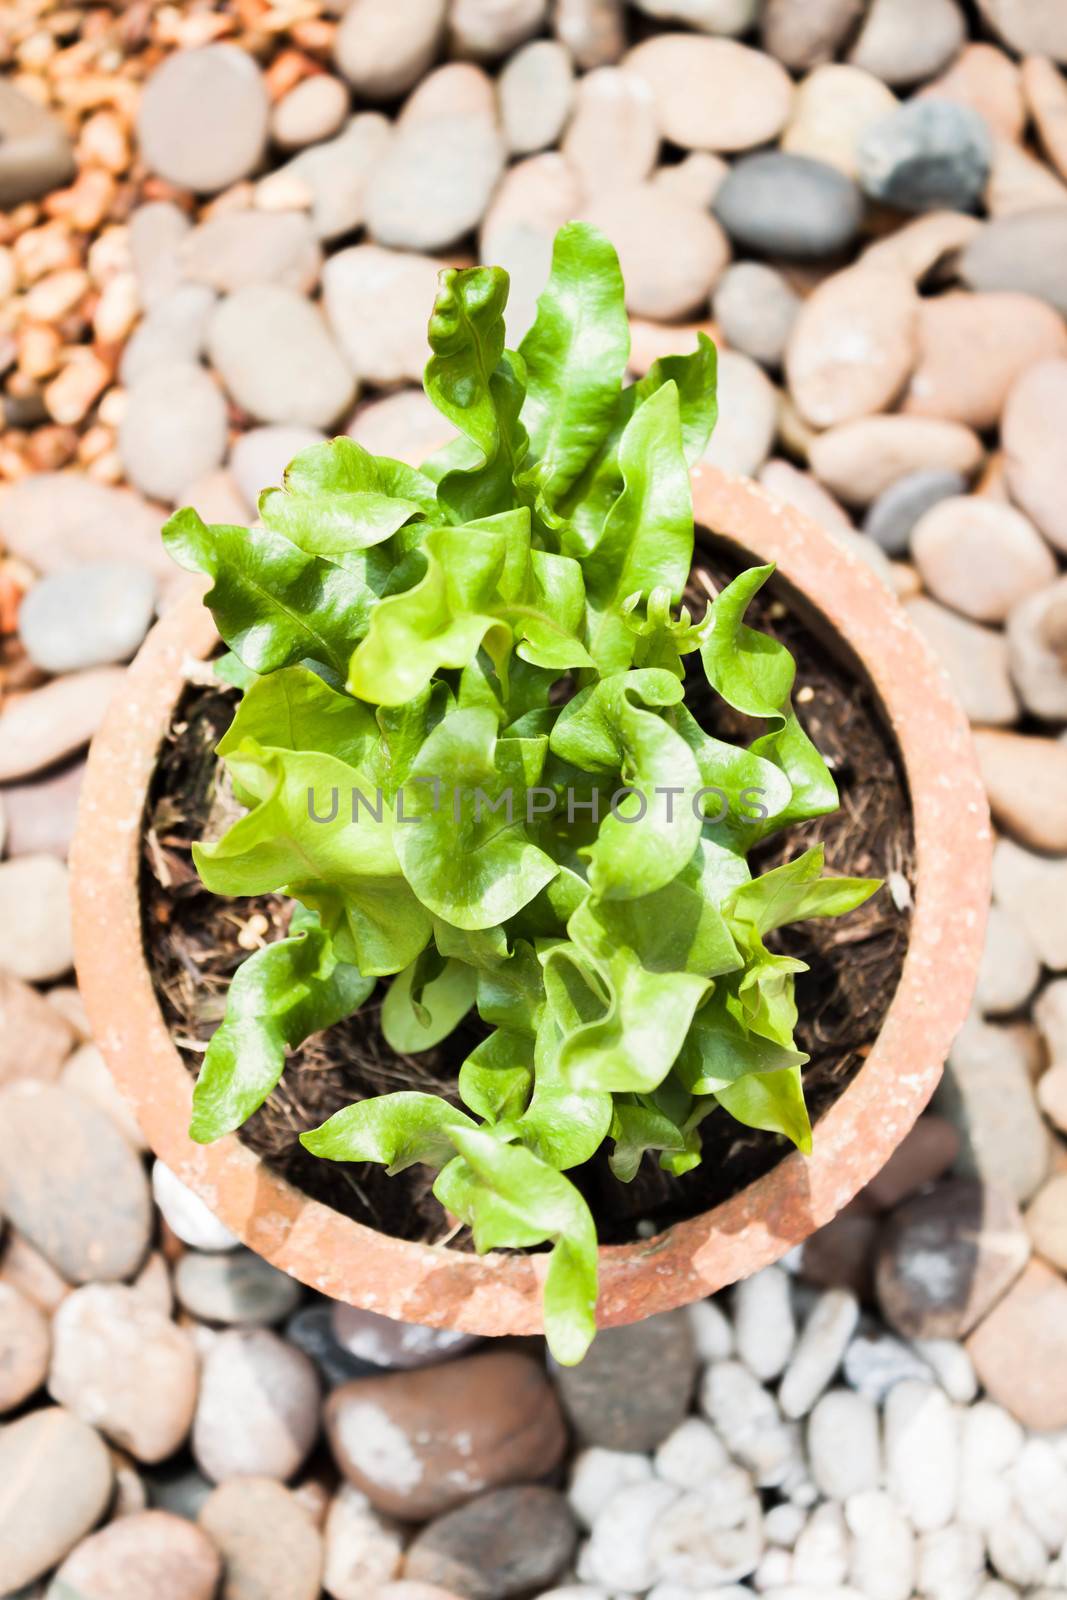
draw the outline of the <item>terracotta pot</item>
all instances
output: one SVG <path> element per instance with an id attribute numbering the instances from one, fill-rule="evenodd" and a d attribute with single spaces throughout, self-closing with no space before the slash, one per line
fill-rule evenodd
<path id="1" fill-rule="evenodd" d="M 873 571 L 800 514 L 772 500 L 756 486 L 701 467 L 693 473 L 696 520 L 760 562 L 773 560 L 809 616 L 864 664 L 895 735 L 912 801 L 916 852 L 916 891 L 911 935 L 900 982 L 878 1038 L 857 1076 L 816 1125 L 811 1158 L 793 1153 L 735 1197 L 649 1241 L 601 1249 L 599 1318 L 603 1325 L 629 1322 L 698 1299 L 774 1261 L 834 1216 L 881 1167 L 909 1130 L 937 1084 L 947 1051 L 968 1009 L 982 948 L 989 889 L 991 829 L 967 723 L 941 671 Z M 201 1147 L 187 1137 L 193 1084 L 161 1016 L 144 954 L 138 884 L 144 795 L 190 661 L 206 658 L 217 641 L 212 622 L 194 594 L 161 620 L 141 650 L 91 750 L 73 855 L 77 971 L 96 1039 L 154 1150 L 249 1247 L 327 1296 L 409 1321 L 491 1335 L 539 1331 L 543 1256 L 476 1255 L 387 1237 L 309 1198 L 272 1173 L 235 1135 Z"/>

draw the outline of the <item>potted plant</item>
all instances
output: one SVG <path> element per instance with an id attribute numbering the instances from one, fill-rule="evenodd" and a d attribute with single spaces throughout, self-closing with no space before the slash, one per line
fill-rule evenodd
<path id="1" fill-rule="evenodd" d="M 94 1029 L 153 1146 L 252 1248 L 326 1293 L 404 1319 L 497 1334 L 543 1326 L 560 1361 L 579 1360 L 600 1321 L 626 1321 L 704 1294 L 774 1258 L 836 1212 L 885 1160 L 927 1100 L 968 1002 L 981 947 L 990 839 L 965 721 L 892 598 L 873 574 L 798 516 L 698 465 L 715 417 L 715 351 L 709 340 L 624 384 L 629 344 L 619 261 L 596 230 L 570 223 L 557 237 L 550 280 L 518 353 L 503 348 L 507 274 L 487 267 L 444 271 L 430 325 L 426 392 L 457 429 L 457 439 L 420 471 L 338 439 L 303 452 L 261 500 L 256 528 L 209 527 L 187 508 L 163 530 L 171 555 L 212 587 L 174 610 L 146 644 L 92 752 L 74 854 L 77 963 Z M 845 809 L 820 743 L 849 783 Z M 694 563 L 694 505 L 704 541 Z"/>

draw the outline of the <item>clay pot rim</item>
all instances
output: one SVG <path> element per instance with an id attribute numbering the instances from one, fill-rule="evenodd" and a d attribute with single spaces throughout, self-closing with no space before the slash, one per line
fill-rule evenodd
<path id="1" fill-rule="evenodd" d="M 967 1013 L 983 947 L 992 845 L 988 810 L 967 723 L 946 678 L 896 600 L 867 564 L 794 509 L 775 501 L 756 484 L 700 466 L 692 473 L 696 522 L 759 561 L 776 561 L 779 573 L 863 663 L 895 735 L 911 798 L 916 848 L 916 890 L 911 934 L 899 986 L 869 1056 L 846 1090 L 816 1124 L 811 1158 L 792 1153 L 739 1194 L 647 1241 L 600 1248 L 600 1324 L 622 1324 L 693 1301 L 772 1262 L 834 1217 L 887 1160 L 927 1104 L 953 1039 Z M 157 1003 L 142 945 L 139 864 L 143 803 L 163 733 L 189 671 L 217 642 L 198 591 L 174 605 L 143 645 L 91 748 L 72 855 L 76 967 L 95 1038 L 154 1150 L 245 1244 L 316 1291 L 395 1318 L 489 1335 L 537 1332 L 541 1329 L 540 1288 L 546 1258 L 495 1253 L 482 1257 L 383 1235 L 310 1198 L 269 1171 L 233 1134 L 208 1147 L 195 1144 L 186 1135 L 193 1087 Z"/>

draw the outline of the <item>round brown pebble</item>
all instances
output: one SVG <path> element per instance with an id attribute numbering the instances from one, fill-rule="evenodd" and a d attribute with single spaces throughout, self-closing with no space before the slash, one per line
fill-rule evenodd
<path id="1" fill-rule="evenodd" d="M 1067 1427 L 1067 1283 L 1055 1270 L 1039 1260 L 1033 1260 L 966 1342 L 979 1380 L 988 1395 L 1025 1426 L 1041 1431 Z"/>
<path id="2" fill-rule="evenodd" d="M 249 1476 L 237 1478 L 217 1488 L 204 1503 L 197 1522 L 222 1555 L 225 1575 L 218 1600 L 264 1600 L 268 1597 L 284 1596 L 286 1600 L 318 1600 L 323 1560 L 322 1537 L 292 1493 L 274 1479 Z"/>
<path id="3" fill-rule="evenodd" d="M 86 1539 L 65 1559 L 54 1580 L 57 1595 L 82 1600 L 178 1600 L 213 1600 L 223 1571 L 220 1556 L 209 1538 L 191 1522 L 165 1511 L 149 1510 L 122 1517 Z"/>
<path id="4" fill-rule="evenodd" d="M 567 1439 L 558 1403 L 539 1363 L 515 1351 L 491 1351 L 434 1367 L 353 1380 L 335 1389 L 325 1404 L 325 1426 L 340 1471 L 382 1511 L 410 1520 L 421 1520 L 451 1509 L 486 1489 L 544 1475 L 559 1464 Z"/>
<path id="5" fill-rule="evenodd" d="M 0 1414 L 11 1411 L 39 1389 L 47 1374 L 50 1345 L 49 1325 L 41 1310 L 17 1289 L 0 1281 Z"/>
<path id="6" fill-rule="evenodd" d="M 503 1600 L 538 1592 L 552 1584 L 571 1562 L 577 1541 L 577 1527 L 563 1495 L 549 1488 L 525 1486 L 495 1490 L 433 1521 L 416 1536 L 407 1553 L 404 1571 L 412 1578 L 445 1586 L 473 1600 Z"/>
<path id="7" fill-rule="evenodd" d="M 956 1128 L 943 1117 L 928 1113 L 919 1119 L 878 1174 L 863 1190 L 864 1197 L 880 1211 L 889 1211 L 930 1183 L 943 1176 L 953 1164 L 959 1151 L 960 1139 Z"/>

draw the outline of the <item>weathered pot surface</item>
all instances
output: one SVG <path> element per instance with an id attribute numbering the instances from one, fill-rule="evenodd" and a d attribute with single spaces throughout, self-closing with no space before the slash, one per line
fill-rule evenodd
<path id="1" fill-rule="evenodd" d="M 912 801 L 916 856 L 916 891 L 910 939 L 898 988 L 878 1038 L 854 1080 L 815 1125 L 813 1155 L 791 1154 L 738 1195 L 650 1240 L 600 1249 L 600 1323 L 621 1324 L 701 1298 L 779 1258 L 834 1216 L 883 1165 L 926 1105 L 969 1004 L 983 944 L 992 840 L 987 807 L 966 722 L 943 673 L 873 570 L 801 514 L 775 501 L 757 486 L 700 466 L 693 473 L 695 519 L 761 562 L 770 561 L 864 665 L 896 737 Z M 173 607 L 148 638 L 91 749 L 73 855 L 76 964 L 94 1035 L 154 1150 L 246 1244 L 276 1265 L 328 1296 L 401 1319 L 489 1335 L 538 1332 L 544 1256 L 475 1255 L 385 1236 L 308 1197 L 273 1173 L 233 1135 L 205 1147 L 187 1137 L 193 1082 L 167 1032 L 143 950 L 139 882 L 143 804 L 160 744 L 190 665 L 210 654 L 218 637 L 197 592 Z"/>

